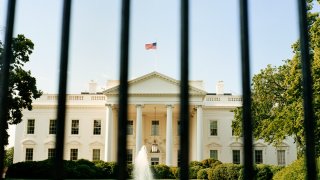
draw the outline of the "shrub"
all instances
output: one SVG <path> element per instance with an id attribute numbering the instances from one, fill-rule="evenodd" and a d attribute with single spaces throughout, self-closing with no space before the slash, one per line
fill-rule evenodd
<path id="1" fill-rule="evenodd" d="M 164 179 L 169 178 L 170 174 L 170 169 L 167 165 L 161 164 L 159 165 L 155 165 L 151 166 L 151 168 L 153 175 L 155 179 Z"/>
<path id="2" fill-rule="evenodd" d="M 211 169 L 209 168 L 205 168 L 207 169 L 200 169 L 197 174 L 197 179 L 208 179 L 208 172 L 207 171 Z"/>
<path id="3" fill-rule="evenodd" d="M 211 168 L 208 172 L 208 179 L 211 180 L 220 180 L 238 179 L 240 174 L 240 171 L 242 167 L 240 165 L 230 164 L 220 164 L 213 169 Z"/>
<path id="4" fill-rule="evenodd" d="M 196 179 L 197 178 L 197 174 L 199 170 L 203 169 L 203 167 L 201 166 L 191 166 L 189 169 L 189 175 L 190 179 Z"/>
<path id="5" fill-rule="evenodd" d="M 131 178 L 129 179 L 133 178 L 133 168 L 134 168 L 133 164 L 127 164 L 127 172 L 128 178 Z"/>
<path id="6" fill-rule="evenodd" d="M 283 180 L 290 179 L 301 180 L 305 179 L 306 171 L 304 160 L 304 158 L 301 158 L 295 161 L 290 165 L 284 168 L 275 174 L 273 178 L 275 179 L 273 180 Z"/>
<path id="7" fill-rule="evenodd" d="M 53 163 L 49 162 L 51 161 L 45 160 L 47 161 L 41 161 L 25 162 L 21 162 L 10 165 L 7 171 L 6 176 L 8 178 L 31 178 L 35 179 L 44 178 L 51 178 L 53 177 L 51 172 L 53 168 Z"/>
<path id="8" fill-rule="evenodd" d="M 117 176 L 117 168 L 118 168 L 116 163 L 114 162 L 95 161 L 94 163 L 97 168 L 100 169 L 102 178 L 116 178 Z"/>
<path id="9" fill-rule="evenodd" d="M 271 180 L 273 176 L 273 174 L 271 170 L 269 165 L 265 165 L 261 164 L 262 165 L 257 165 L 256 168 L 256 179 L 259 180 Z"/>
<path id="10" fill-rule="evenodd" d="M 54 166 L 53 159 L 48 159 L 50 160 L 39 161 L 25 162 L 21 162 L 13 164 L 9 167 L 5 177 L 9 178 L 13 178 L 42 179 L 50 179 L 54 177 L 53 174 Z M 91 179 L 100 178 L 104 178 L 103 174 L 103 170 L 110 169 L 110 163 L 106 163 L 102 161 L 95 163 L 89 162 L 91 161 L 81 159 L 77 161 L 69 161 L 65 160 L 63 161 L 64 171 L 63 177 L 66 178 L 71 179 L 86 178 Z M 111 174 L 116 172 L 114 169 Z M 100 164 L 100 167 L 95 166 Z M 113 163 L 111 167 L 115 166 Z M 108 167 L 104 169 L 102 167 Z"/>
<path id="11" fill-rule="evenodd" d="M 214 159 L 210 158 L 211 159 L 206 159 L 201 162 L 202 166 L 206 168 L 214 168 L 218 165 L 223 164 L 218 160 Z"/>
<path id="12" fill-rule="evenodd" d="M 202 166 L 202 163 L 198 161 L 191 161 L 189 165 L 190 167 L 197 166 Z"/>
<path id="13" fill-rule="evenodd" d="M 171 177 L 169 178 L 173 178 L 178 179 L 180 178 L 180 168 L 178 167 L 170 167 L 170 171 Z"/>
<path id="14" fill-rule="evenodd" d="M 270 165 L 269 166 L 269 167 L 273 175 L 274 175 L 279 171 L 284 168 L 284 166 Z"/>

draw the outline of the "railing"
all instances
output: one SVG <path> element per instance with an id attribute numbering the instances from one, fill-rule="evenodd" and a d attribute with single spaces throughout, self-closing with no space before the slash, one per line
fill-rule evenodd
<path id="1" fill-rule="evenodd" d="M 304 128 L 307 129 L 306 134 L 306 149 L 307 179 L 316 179 L 315 150 L 314 133 L 314 116 L 312 104 L 312 82 L 310 74 L 310 61 L 308 47 L 308 37 L 306 13 L 306 0 L 298 0 L 300 26 L 300 44 L 303 76 L 304 104 Z M 244 156 L 244 179 L 253 179 L 252 134 L 251 102 L 249 55 L 248 5 L 247 0 L 240 0 L 241 48 L 241 58 L 243 97 L 243 116 Z M 120 86 L 118 132 L 118 153 L 119 175 L 118 179 L 125 179 L 126 163 L 126 151 L 128 98 L 128 70 L 129 32 L 130 0 L 122 0 L 121 36 L 120 53 Z M 189 112 L 188 103 L 189 94 L 188 90 L 189 46 L 189 0 L 181 0 L 181 50 L 180 54 L 181 66 L 181 94 L 180 98 L 181 106 L 180 112 L 181 124 L 180 154 L 181 160 L 181 179 L 188 179 L 189 147 Z M 62 26 L 59 85 L 58 108 L 57 117 L 58 121 L 57 125 L 55 171 L 56 179 L 63 179 L 62 173 L 63 169 L 63 160 L 64 138 L 66 104 L 67 98 L 66 94 L 69 44 L 69 39 L 71 0 L 64 0 Z M 8 2 L 6 26 L 3 65 L 1 70 L 0 103 L 0 130 L 2 139 L 5 130 L 6 117 L 5 115 L 8 110 L 7 102 L 8 92 L 9 66 L 15 10 L 16 0 L 9 0 Z M 0 169 L 3 170 L 4 148 L 4 142 L 0 140 Z M 74 96 L 74 100 L 79 98 Z"/>

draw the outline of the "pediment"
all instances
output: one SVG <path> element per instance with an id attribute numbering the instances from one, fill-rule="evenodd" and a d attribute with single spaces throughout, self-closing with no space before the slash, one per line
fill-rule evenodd
<path id="1" fill-rule="evenodd" d="M 28 139 L 24 140 L 22 142 L 23 145 L 36 145 L 36 142 L 32 140 Z"/>
<path id="2" fill-rule="evenodd" d="M 257 147 L 266 147 L 268 146 L 260 142 L 256 142 L 258 143 L 254 143 L 254 146 Z"/>
<path id="3" fill-rule="evenodd" d="M 157 72 L 153 72 L 132 80 L 128 82 L 129 86 L 129 90 L 128 90 L 130 95 L 147 95 L 162 94 L 175 95 L 180 94 L 180 81 L 176 80 L 172 78 Z M 206 95 L 206 92 L 204 90 L 191 86 L 190 87 L 190 92 L 189 90 L 190 95 Z M 114 87 L 113 87 L 104 91 L 104 94 L 109 95 L 118 95 L 119 93 L 119 85 Z"/>
<path id="4" fill-rule="evenodd" d="M 212 148 L 217 147 L 221 147 L 221 145 L 213 142 L 213 143 L 208 144 L 207 146 L 210 148 L 211 147 Z"/>
<path id="5" fill-rule="evenodd" d="M 66 144 L 71 145 L 79 146 L 81 143 L 77 141 L 71 141 Z"/>
<path id="6" fill-rule="evenodd" d="M 244 145 L 242 143 L 238 142 L 234 142 L 229 145 L 231 147 L 242 147 Z"/>
<path id="7" fill-rule="evenodd" d="M 103 146 L 103 144 L 99 142 L 96 141 L 89 144 L 91 146 Z"/>
<path id="8" fill-rule="evenodd" d="M 50 140 L 46 142 L 45 141 L 45 145 L 55 145 L 55 141 L 51 140 Z"/>
<path id="9" fill-rule="evenodd" d="M 283 142 L 280 143 L 275 146 L 278 147 L 289 147 L 289 145 L 287 143 Z"/>

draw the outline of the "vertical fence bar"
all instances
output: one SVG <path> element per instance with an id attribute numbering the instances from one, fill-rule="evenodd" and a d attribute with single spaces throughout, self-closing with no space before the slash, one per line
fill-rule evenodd
<path id="1" fill-rule="evenodd" d="M 71 0 L 64 0 L 63 8 L 62 25 L 61 45 L 60 56 L 60 62 L 59 85 L 59 92 L 58 103 L 57 120 L 57 124 L 56 147 L 55 168 L 55 172 L 54 174 L 56 179 L 63 179 L 63 163 L 64 147 L 65 125 L 66 103 L 67 80 L 68 61 L 69 45 L 70 24 L 71 4 Z"/>
<path id="2" fill-rule="evenodd" d="M 1 80 L 0 85 L 0 136 L 0 177 L 2 180 L 2 176 L 4 168 L 4 161 L 5 151 L 4 147 L 5 145 L 6 131 L 8 124 L 7 125 L 8 101 L 8 96 L 9 76 L 10 60 L 12 57 L 12 50 L 11 48 L 13 31 L 14 21 L 15 11 L 15 7 L 16 1 L 14 0 L 9 0 L 8 3 L 7 9 L 6 26 L 5 35 L 4 48 L 4 52 L 3 59 L 0 60 L 2 64 L 2 66 L 0 70 L 0 76 Z"/>
<path id="3" fill-rule="evenodd" d="M 312 101 L 312 82 L 310 66 L 312 64 L 310 63 L 309 48 L 308 28 L 306 2 L 305 0 L 298 0 L 299 16 L 300 40 L 301 59 L 303 80 L 302 82 L 303 88 L 304 110 L 304 127 L 306 146 L 306 150 L 305 154 L 306 158 L 306 164 L 307 170 L 306 179 L 314 180 L 317 178 L 316 167 L 315 149 L 314 128 L 314 115 Z"/>
<path id="4" fill-rule="evenodd" d="M 189 0 L 181 0 L 181 37 L 180 42 L 181 50 L 180 54 L 181 58 L 180 60 L 181 64 L 180 74 L 181 73 L 180 99 L 181 106 L 180 111 L 181 127 L 180 144 L 181 162 L 180 179 L 189 179 L 189 86 L 188 81 L 189 69 Z"/>
<path id="5" fill-rule="evenodd" d="M 241 28 L 240 26 L 241 32 L 241 54 L 242 76 L 242 80 L 243 102 L 243 125 L 242 130 L 244 141 L 244 179 L 249 180 L 254 178 L 253 161 L 253 149 L 252 142 L 253 144 L 252 135 L 252 129 L 251 106 L 251 98 L 250 75 L 249 43 L 248 12 L 248 4 L 247 0 L 240 0 L 240 22 Z"/>
<path id="6" fill-rule="evenodd" d="M 128 60 L 129 48 L 129 27 L 130 5 L 130 0 L 123 0 L 122 3 L 121 26 L 120 59 L 120 79 L 119 106 L 118 129 L 118 148 L 117 161 L 119 165 L 118 179 L 122 180 L 126 179 L 127 159 L 127 130 L 128 96 L 128 68 L 129 64 Z"/>

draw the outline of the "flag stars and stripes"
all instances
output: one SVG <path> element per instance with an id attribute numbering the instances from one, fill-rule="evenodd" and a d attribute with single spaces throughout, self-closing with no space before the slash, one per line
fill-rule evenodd
<path id="1" fill-rule="evenodd" d="M 153 43 L 151 43 L 145 44 L 145 49 L 148 50 L 153 49 L 157 49 L 157 43 L 155 42 Z"/>

